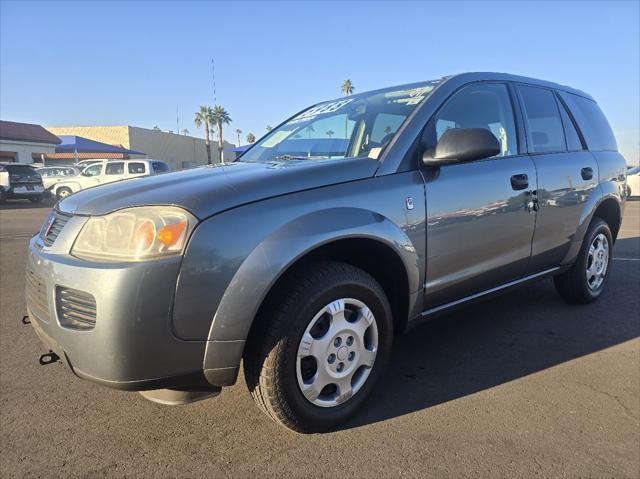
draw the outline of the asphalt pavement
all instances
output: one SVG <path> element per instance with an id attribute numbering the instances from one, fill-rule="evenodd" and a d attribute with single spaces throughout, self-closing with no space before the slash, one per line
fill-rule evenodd
<path id="1" fill-rule="evenodd" d="M 554 291 L 552 281 L 546 280 L 429 323 L 396 340 L 391 366 L 361 413 L 341 430 L 326 434 L 302 436 L 276 426 L 254 406 L 241 377 L 237 385 L 224 390 L 217 398 L 185 406 L 167 407 L 146 401 L 139 394 L 114 391 L 76 378 L 59 365 L 39 366 L 37 357 L 44 352 L 31 327 L 19 323 L 26 310 L 23 295 L 26 243 L 43 220 L 52 204 L 9 203 L 0 209 L 0 477 L 195 477 L 395 477 L 640 477 L 640 202 L 630 202 L 616 247 L 608 290 L 596 305 L 574 306 L 564 303 Z"/>

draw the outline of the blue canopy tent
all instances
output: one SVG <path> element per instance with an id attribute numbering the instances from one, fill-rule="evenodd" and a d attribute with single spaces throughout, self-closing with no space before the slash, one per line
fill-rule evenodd
<path id="1" fill-rule="evenodd" d="M 83 137 L 72 135 L 61 135 L 60 137 L 61 143 L 55 147 L 55 153 L 74 153 L 76 156 L 76 162 L 78 153 L 84 153 L 137 154 L 145 154 L 145 153 L 116 146 L 88 139 Z"/>

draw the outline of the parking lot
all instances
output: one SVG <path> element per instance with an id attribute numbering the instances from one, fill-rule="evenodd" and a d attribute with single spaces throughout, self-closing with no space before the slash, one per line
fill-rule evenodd
<path id="1" fill-rule="evenodd" d="M 13 202 L 0 208 L 0 474 L 4 477 L 128 476 L 133 477 L 216 476 L 395 477 L 640 477 L 640 202 L 630 202 L 615 250 L 609 289 L 597 304 L 571 307 L 558 297 L 549 279 L 420 327 L 396 341 L 391 367 L 358 417 L 339 431 L 327 434 L 302 436 L 277 427 L 254 406 L 242 379 L 215 399 L 173 408 L 145 401 L 139 394 L 110 390 L 75 378 L 59 364 L 40 366 L 37 359 L 43 351 L 31 327 L 19 323 L 25 313 L 23 272 L 28 238 L 37 230 L 52 204 L 33 205 L 27 202 Z"/>

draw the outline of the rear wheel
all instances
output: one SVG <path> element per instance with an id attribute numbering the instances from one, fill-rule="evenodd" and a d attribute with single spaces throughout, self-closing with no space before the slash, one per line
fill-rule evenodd
<path id="1" fill-rule="evenodd" d="M 278 290 L 249 340 L 244 365 L 247 383 L 253 397 L 261 409 L 278 423 L 298 432 L 319 432 L 331 429 L 353 416 L 369 394 L 388 360 L 391 348 L 393 331 L 391 311 L 383 289 L 369 274 L 350 265 L 330 262 L 311 263 L 290 277 Z"/>
<path id="2" fill-rule="evenodd" d="M 609 276 L 613 242 L 611 232 L 607 223 L 600 218 L 596 217 L 592 221 L 585 237 L 579 254 L 574 264 L 569 271 L 553 278 L 559 294 L 568 302 L 585 304 L 597 300 L 605 289 Z"/>
<path id="3" fill-rule="evenodd" d="M 72 194 L 72 190 L 70 188 L 66 187 L 61 187 L 56 191 L 56 195 L 57 199 L 61 200 L 67 197 Z"/>
<path id="4" fill-rule="evenodd" d="M 32 197 L 29 197 L 30 202 L 35 203 L 40 203 L 43 199 L 43 197 L 41 196 L 36 196 Z"/>

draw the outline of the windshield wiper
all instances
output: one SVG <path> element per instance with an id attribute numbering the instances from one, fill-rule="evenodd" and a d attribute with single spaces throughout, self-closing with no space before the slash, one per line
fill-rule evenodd
<path id="1" fill-rule="evenodd" d="M 330 157 L 326 156 L 307 156 L 287 155 L 282 155 L 274 157 L 271 159 L 277 161 L 281 160 L 283 161 L 294 160 L 307 160 L 322 159 L 326 159 Z"/>

